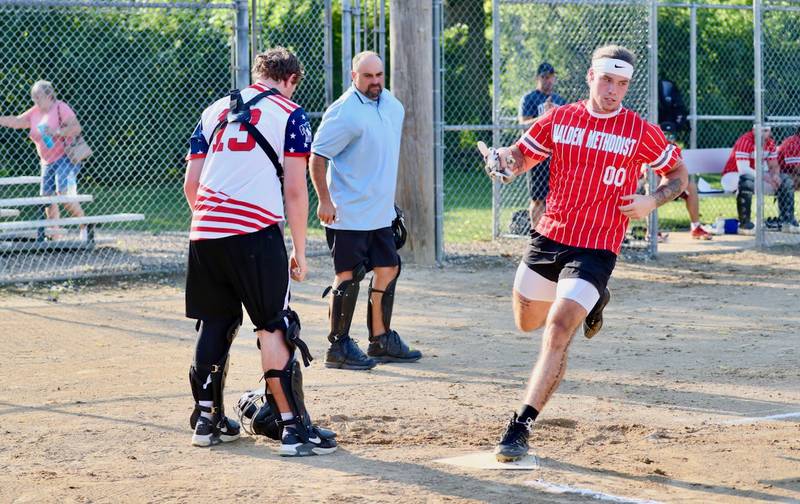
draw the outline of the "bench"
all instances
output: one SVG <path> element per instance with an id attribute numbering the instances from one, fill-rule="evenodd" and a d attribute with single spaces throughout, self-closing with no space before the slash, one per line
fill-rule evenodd
<path id="1" fill-rule="evenodd" d="M 687 149 L 682 151 L 682 158 L 687 168 L 689 175 L 714 174 L 721 174 L 728 159 L 731 152 L 731 148 L 707 148 L 705 149 Z M 707 190 L 703 191 L 698 185 L 698 195 L 701 197 L 730 195 L 723 192 L 722 189 Z"/>
<path id="2" fill-rule="evenodd" d="M 41 184 L 41 176 L 18 176 L 16 177 L 0 177 L 0 186 L 10 185 L 33 184 Z"/>
<path id="3" fill-rule="evenodd" d="M 56 195 L 54 196 L 42 196 L 15 198 L 0 199 L 0 208 L 6 207 L 23 206 L 46 206 L 55 203 L 89 202 L 93 201 L 93 195 L 76 195 L 72 196 L 64 195 Z"/>
<path id="4" fill-rule="evenodd" d="M 94 231 L 97 224 L 120 222 L 141 221 L 145 219 L 145 214 L 125 213 L 106 215 L 62 218 L 58 219 L 46 219 L 23 221 L 0 222 L 0 233 L 4 233 L 16 231 L 33 229 L 37 230 L 36 240 L 31 243 L 5 242 L 0 241 L 0 252 L 19 251 L 34 251 L 87 248 L 95 248 L 95 235 Z M 68 225 L 87 225 L 87 241 L 71 240 L 64 240 L 46 241 L 44 229 L 50 226 L 65 226 Z M 0 240 L 4 240 L 4 235 L 0 234 Z"/>

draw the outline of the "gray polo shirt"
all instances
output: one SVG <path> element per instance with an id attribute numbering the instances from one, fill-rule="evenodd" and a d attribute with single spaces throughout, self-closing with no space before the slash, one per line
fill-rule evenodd
<path id="1" fill-rule="evenodd" d="M 371 100 L 352 86 L 325 111 L 311 147 L 312 153 L 327 158 L 330 162 L 327 178 L 327 184 L 337 215 L 336 222 L 326 226 L 333 229 L 352 230 L 374 230 L 390 226 L 395 216 L 394 206 L 400 146 L 404 113 L 403 105 L 385 88 L 377 100 Z"/>

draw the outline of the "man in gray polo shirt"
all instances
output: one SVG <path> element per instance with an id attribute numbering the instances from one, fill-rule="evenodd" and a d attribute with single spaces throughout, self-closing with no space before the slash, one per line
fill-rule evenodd
<path id="1" fill-rule="evenodd" d="M 372 368 L 379 362 L 414 362 L 422 356 L 419 351 L 410 349 L 390 326 L 396 282 L 400 272 L 400 264 L 391 227 L 395 214 L 394 206 L 399 154 L 404 112 L 403 106 L 384 86 L 384 64 L 376 53 L 368 51 L 355 55 L 352 66 L 352 86 L 326 110 L 311 147 L 311 177 L 319 199 L 317 214 L 324 226 L 335 269 L 335 281 L 331 293 L 329 341 L 331 345 L 326 355 L 326 367 L 363 370 Z M 369 286 L 367 321 L 369 339 L 368 356 L 364 354 L 349 334 L 359 290 L 359 284 L 369 270 L 374 273 Z M 331 168 L 326 170 L 326 160 Z"/>

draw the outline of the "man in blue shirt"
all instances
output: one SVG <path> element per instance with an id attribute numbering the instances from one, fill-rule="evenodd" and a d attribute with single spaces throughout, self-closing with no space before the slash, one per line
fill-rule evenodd
<path id="1" fill-rule="evenodd" d="M 520 101 L 519 114 L 519 123 L 528 127 L 534 123 L 537 119 L 558 106 L 566 104 L 565 100 L 553 91 L 557 79 L 554 67 L 546 62 L 542 62 L 537 69 L 537 88 L 524 96 Z M 550 170 L 549 159 L 544 161 L 535 169 L 527 172 L 528 185 L 531 201 L 529 206 L 530 230 L 534 229 L 545 209 L 545 202 L 549 189 L 549 174 Z"/>
<path id="2" fill-rule="evenodd" d="M 311 147 L 311 178 L 319 199 L 317 214 L 325 229 L 335 268 L 335 281 L 331 292 L 329 341 L 331 345 L 326 355 L 326 367 L 363 370 L 372 368 L 379 362 L 413 362 L 422 357 L 419 351 L 410 349 L 390 326 L 396 282 L 400 272 L 400 263 L 391 226 L 396 214 L 394 205 L 400 145 L 404 114 L 403 106 L 384 86 L 384 64 L 376 53 L 366 50 L 353 58 L 351 87 L 326 110 Z M 369 270 L 374 272 L 369 288 L 367 316 L 369 339 L 368 356 L 364 354 L 349 334 L 359 290 L 359 284 Z"/>

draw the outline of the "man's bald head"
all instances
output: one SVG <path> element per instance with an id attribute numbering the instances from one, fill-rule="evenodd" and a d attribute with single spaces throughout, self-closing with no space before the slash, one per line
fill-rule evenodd
<path id="1" fill-rule="evenodd" d="M 355 86 L 358 90 L 372 100 L 378 99 L 384 87 L 384 66 L 383 62 L 378 54 L 372 51 L 364 51 L 354 56 L 352 63 L 352 79 Z"/>

